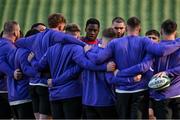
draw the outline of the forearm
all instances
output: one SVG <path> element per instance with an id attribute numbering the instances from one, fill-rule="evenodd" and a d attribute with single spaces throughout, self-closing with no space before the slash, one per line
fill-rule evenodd
<path id="1" fill-rule="evenodd" d="M 78 77 L 82 71 L 81 67 L 80 67 L 77 65 L 67 70 L 61 74 L 61 75 L 57 77 L 52 80 L 52 85 L 55 86 L 62 85 L 69 82 L 70 81 L 74 78 Z"/>
<path id="2" fill-rule="evenodd" d="M 36 76 L 37 72 L 33 67 L 29 66 L 26 66 L 22 67 L 22 70 L 24 74 L 30 77 L 32 77 Z"/>
<path id="3" fill-rule="evenodd" d="M 63 32 L 57 32 L 53 34 L 53 39 L 52 39 L 54 43 L 70 44 L 75 44 L 80 45 L 84 47 L 85 45 L 85 43 L 81 41 L 70 35 L 62 33 Z"/>
<path id="4" fill-rule="evenodd" d="M 110 57 L 111 59 L 112 54 L 111 56 L 110 52 L 107 51 L 109 50 L 105 50 L 98 53 L 96 53 L 90 52 L 90 51 L 86 53 L 87 58 L 93 62 L 93 63 L 97 64 L 101 64 L 108 60 Z"/>
<path id="5" fill-rule="evenodd" d="M 133 66 L 129 68 L 124 69 L 120 71 L 119 70 L 116 76 L 119 77 L 129 77 L 136 76 L 138 74 L 142 74 L 148 71 L 152 65 L 153 64 L 153 60 L 151 59 L 148 60 L 143 62 L 139 64 Z"/>
<path id="6" fill-rule="evenodd" d="M 97 65 L 93 63 L 89 60 L 87 59 L 83 59 L 82 56 L 80 60 L 80 58 L 77 60 L 76 61 L 77 64 L 81 67 L 85 69 L 96 71 L 107 71 L 107 64 Z"/>
<path id="7" fill-rule="evenodd" d="M 34 59 L 31 61 L 31 66 L 37 71 L 41 71 L 45 69 L 45 66 L 44 66 L 39 63 L 40 62 Z"/>
<path id="8" fill-rule="evenodd" d="M 180 48 L 180 42 L 177 42 L 175 41 L 170 44 L 151 44 L 147 46 L 147 51 L 150 53 L 160 57 L 170 55 L 171 54 Z"/>
<path id="9" fill-rule="evenodd" d="M 64 41 L 65 44 L 66 42 L 69 43 L 75 44 L 79 45 L 83 47 L 87 44 L 79 40 L 73 36 L 66 34 L 65 33 L 64 39 L 65 43 Z"/>
<path id="10" fill-rule="evenodd" d="M 106 78 L 109 84 L 122 85 L 124 85 L 129 84 L 134 82 L 134 77 L 118 77 L 114 76 L 113 72 L 107 72 L 106 74 Z"/>
<path id="11" fill-rule="evenodd" d="M 114 77 L 116 76 L 113 77 L 111 82 L 114 84 L 119 85 L 125 85 L 129 84 L 134 83 L 134 77 Z"/>

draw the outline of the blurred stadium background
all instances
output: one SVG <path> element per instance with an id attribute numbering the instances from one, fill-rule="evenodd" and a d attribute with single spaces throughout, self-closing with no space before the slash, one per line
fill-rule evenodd
<path id="1" fill-rule="evenodd" d="M 126 21 L 129 17 L 136 16 L 140 18 L 142 22 L 142 34 L 144 34 L 147 30 L 152 28 L 160 30 L 160 23 L 166 19 L 170 18 L 176 21 L 178 25 L 178 32 L 180 32 L 180 0 L 0 0 L 0 30 L 2 30 L 4 22 L 8 20 L 16 20 L 20 23 L 22 31 L 25 33 L 30 28 L 33 23 L 38 22 L 42 22 L 47 24 L 47 17 L 50 13 L 59 12 L 63 13 L 66 18 L 67 18 L 68 22 L 71 22 L 79 24 L 81 28 L 83 35 L 86 20 L 91 17 L 94 17 L 100 20 L 101 24 L 101 30 L 106 27 L 110 26 L 112 19 L 116 16 L 122 16 Z M 180 36 L 180 33 L 177 34 Z"/>

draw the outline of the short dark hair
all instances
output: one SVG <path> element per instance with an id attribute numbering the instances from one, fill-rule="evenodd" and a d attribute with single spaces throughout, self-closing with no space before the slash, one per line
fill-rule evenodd
<path id="1" fill-rule="evenodd" d="M 133 29 L 139 26 L 140 26 L 141 21 L 136 17 L 132 17 L 127 20 L 127 25 L 131 28 Z"/>
<path id="2" fill-rule="evenodd" d="M 91 24 L 97 24 L 99 29 L 100 27 L 100 23 L 98 19 L 94 18 L 89 18 L 86 23 L 86 29 L 88 25 Z"/>
<path id="3" fill-rule="evenodd" d="M 114 29 L 110 27 L 111 28 L 108 28 L 104 29 L 102 33 L 103 37 L 112 38 L 116 38 L 117 34 L 116 36 L 116 33 Z"/>
<path id="4" fill-rule="evenodd" d="M 28 37 L 35 34 L 39 33 L 40 31 L 35 29 L 31 29 L 26 33 L 25 37 Z"/>
<path id="5" fill-rule="evenodd" d="M 59 23 L 66 23 L 66 20 L 64 16 L 60 13 L 55 13 L 48 16 L 48 24 L 50 28 L 56 28 L 57 27 Z"/>
<path id="6" fill-rule="evenodd" d="M 176 22 L 170 19 L 168 19 L 164 21 L 161 26 L 161 29 L 163 29 L 163 32 L 168 35 L 171 34 L 177 30 L 177 26 Z"/>
<path id="7" fill-rule="evenodd" d="M 125 20 L 121 17 L 115 17 L 112 21 L 113 24 L 115 22 L 120 23 L 125 23 Z"/>
<path id="8" fill-rule="evenodd" d="M 150 35 L 154 35 L 160 38 L 160 34 L 157 30 L 153 29 L 149 30 L 145 33 L 146 36 Z"/>
<path id="9" fill-rule="evenodd" d="M 39 26 L 40 25 L 47 26 L 43 23 L 36 23 L 32 25 L 31 28 L 31 29 L 35 29 L 34 28 Z"/>
<path id="10" fill-rule="evenodd" d="M 77 24 L 71 23 L 69 24 L 67 24 L 65 28 L 65 31 L 74 32 L 78 31 L 79 33 L 81 31 L 79 26 Z"/>
<path id="11" fill-rule="evenodd" d="M 6 22 L 5 22 L 3 30 L 3 34 L 10 34 L 14 32 L 14 26 L 19 24 L 17 23 L 19 22 L 13 21 L 8 21 Z"/>

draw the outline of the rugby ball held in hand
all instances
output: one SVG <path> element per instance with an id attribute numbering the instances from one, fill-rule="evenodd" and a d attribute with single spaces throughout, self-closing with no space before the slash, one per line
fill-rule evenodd
<path id="1" fill-rule="evenodd" d="M 166 88 L 170 86 L 170 82 L 171 82 L 170 78 L 166 75 L 165 75 L 158 77 L 154 76 L 152 77 L 148 84 L 148 87 L 152 89 L 159 90 L 165 89 Z"/>

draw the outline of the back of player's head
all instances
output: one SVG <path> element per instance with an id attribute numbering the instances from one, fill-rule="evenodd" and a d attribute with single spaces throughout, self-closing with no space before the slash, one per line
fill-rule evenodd
<path id="1" fill-rule="evenodd" d="M 91 18 L 87 20 L 86 25 L 86 29 L 88 25 L 91 24 L 97 24 L 98 26 L 98 28 L 100 28 L 100 24 L 99 20 L 98 20 L 95 18 Z"/>
<path id="2" fill-rule="evenodd" d="M 72 35 L 77 38 L 81 37 L 80 36 L 80 31 L 81 31 L 79 26 L 77 24 L 71 23 L 69 24 L 67 24 L 65 28 L 65 33 L 68 34 Z"/>
<path id="3" fill-rule="evenodd" d="M 131 27 L 129 28 L 134 29 L 140 26 L 141 22 L 137 17 L 132 17 L 128 19 L 127 22 L 128 27 Z"/>
<path id="4" fill-rule="evenodd" d="M 169 20 L 166 20 L 162 23 L 161 28 L 163 33 L 167 35 L 169 35 L 173 33 L 177 30 L 177 26 L 176 22 L 172 21 L 174 20 L 167 19 Z"/>
<path id="5" fill-rule="evenodd" d="M 103 30 L 102 35 L 104 37 L 114 39 L 112 38 L 116 38 L 116 33 L 114 29 L 110 27 L 111 28 L 107 28 Z"/>
<path id="6" fill-rule="evenodd" d="M 20 25 L 15 21 L 8 21 L 6 22 L 5 22 L 3 30 L 3 34 L 11 34 L 15 32 L 15 26 Z"/>
<path id="7" fill-rule="evenodd" d="M 117 23 L 125 23 L 125 20 L 121 17 L 115 17 L 112 21 L 112 23 L 116 22 Z"/>
<path id="8" fill-rule="evenodd" d="M 33 29 L 39 26 L 39 25 L 46 26 L 44 23 L 36 23 L 32 25 L 31 28 L 32 29 Z"/>
<path id="9" fill-rule="evenodd" d="M 55 28 L 61 23 L 66 23 L 66 20 L 64 16 L 60 13 L 55 13 L 48 16 L 48 24 L 50 28 Z"/>
<path id="10" fill-rule="evenodd" d="M 153 35 L 158 36 L 156 37 L 160 38 L 160 34 L 157 30 L 153 29 L 149 30 L 145 33 L 146 36 Z"/>
<path id="11" fill-rule="evenodd" d="M 35 29 L 31 29 L 26 33 L 25 37 L 28 37 L 35 34 L 39 33 L 40 31 Z"/>
<path id="12" fill-rule="evenodd" d="M 80 32 L 81 31 L 79 26 L 77 24 L 71 23 L 69 24 L 67 24 L 65 28 L 65 31 L 68 32 Z"/>

